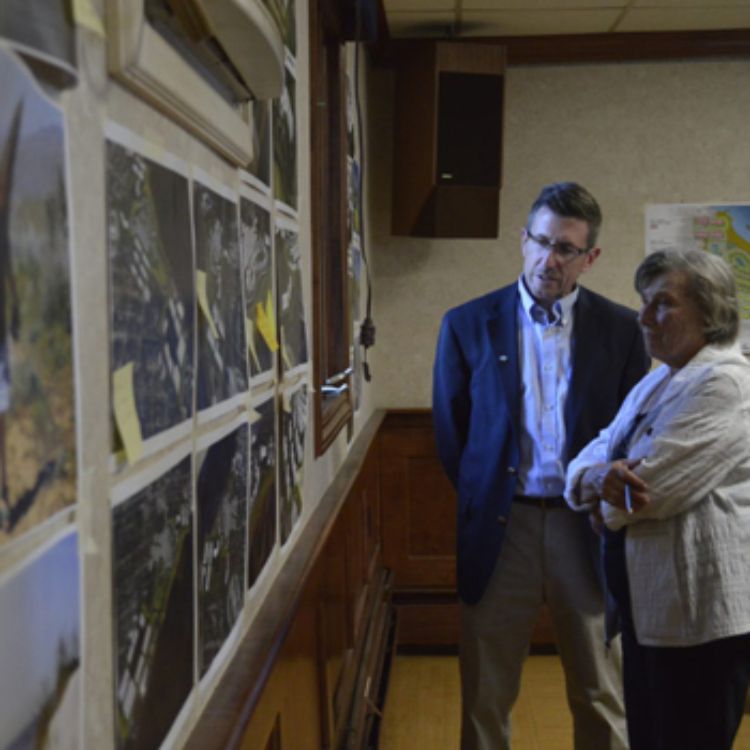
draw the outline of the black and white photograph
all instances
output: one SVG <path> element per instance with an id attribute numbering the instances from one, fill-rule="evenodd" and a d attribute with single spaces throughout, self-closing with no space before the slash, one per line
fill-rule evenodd
<path id="1" fill-rule="evenodd" d="M 240 175 L 263 192 L 269 192 L 271 181 L 271 110 L 272 106 L 270 100 L 253 100 L 251 104 L 252 110 L 252 132 L 253 158 L 247 166 L 247 172 Z"/>
<path id="2" fill-rule="evenodd" d="M 248 388 L 245 330 L 245 314 L 243 302 L 239 239 L 238 208 L 235 197 L 218 186 L 210 187 L 196 180 L 193 184 L 193 204 L 197 266 L 196 277 L 198 304 L 198 378 L 197 407 L 200 412 L 230 400 L 230 407 Z"/>
<path id="3" fill-rule="evenodd" d="M 184 168 L 177 160 L 165 158 L 160 164 L 138 152 L 135 147 L 148 148 L 135 136 L 110 123 L 106 148 L 106 175 L 111 323 L 111 370 L 113 382 L 113 403 L 117 395 L 116 374 L 125 367 L 132 367 L 132 393 L 140 436 L 145 442 L 169 430 L 176 432 L 189 430 L 192 413 L 194 382 L 193 362 L 195 341 L 193 315 L 195 295 L 190 229 L 189 185 Z M 123 429 L 113 414 L 113 450 L 117 451 L 124 440 Z M 161 441 L 151 441 L 156 449 Z"/>
<path id="4" fill-rule="evenodd" d="M 302 512 L 304 493 L 303 489 L 304 463 L 308 410 L 308 390 L 306 382 L 303 381 L 283 393 L 283 407 L 281 415 L 280 448 L 280 478 L 279 520 L 281 544 L 286 542 Z"/>
<path id="5" fill-rule="evenodd" d="M 0 226 L 0 545 L 11 540 L 76 502 L 76 450 L 70 252 L 64 121 L 62 111 L 43 94 L 21 60 L 6 47 L 0 46 Z"/>
<path id="6" fill-rule="evenodd" d="M 279 333 L 282 370 L 289 371 L 308 360 L 307 337 L 307 330 L 304 305 L 300 247 L 298 230 L 295 225 L 279 217 L 275 227 L 275 252 L 277 283 L 277 300 Z"/>
<path id="7" fill-rule="evenodd" d="M 191 457 L 184 452 L 174 457 L 178 461 L 156 476 L 142 475 L 139 485 L 118 487 L 113 494 L 113 594 L 114 600 L 116 747 L 122 750 L 159 748 L 193 687 L 194 604 L 191 496 Z"/>
<path id="8" fill-rule="evenodd" d="M 196 454 L 196 473 L 198 576 L 198 633 L 199 675 L 204 676 L 226 640 L 244 604 L 245 584 L 245 561 L 248 484 L 248 419 L 243 415 L 240 423 L 234 422 L 224 429 L 219 437 L 209 436 L 204 440 L 216 440 L 206 447 L 200 444 Z"/>
<path id="9" fill-rule="evenodd" d="M 0 747 L 12 749 L 76 748 L 81 746 L 79 732 L 79 712 L 81 707 L 80 578 L 77 534 L 69 529 L 40 549 L 18 569 L 5 575 L 0 582 L 0 683 Z"/>
<path id="10" fill-rule="evenodd" d="M 296 82 L 289 69 L 285 66 L 284 77 L 284 86 L 280 97 L 273 100 L 272 112 L 273 148 L 273 194 L 278 201 L 293 211 L 297 208 L 297 169 L 296 94 Z"/>
<path id="11" fill-rule="evenodd" d="M 264 374 L 271 376 L 275 360 L 275 353 L 279 350 L 275 304 L 270 203 L 258 197 L 252 199 L 247 195 L 243 195 L 240 202 L 241 240 L 245 301 L 246 329 L 250 377 L 254 380 Z"/>
<path id="12" fill-rule="evenodd" d="M 276 408 L 277 400 L 274 390 L 264 400 L 260 400 L 253 406 L 257 416 L 251 425 L 249 517 L 248 526 L 248 587 L 255 583 L 267 562 L 276 543 L 277 515 L 276 471 L 277 459 L 276 444 Z"/>

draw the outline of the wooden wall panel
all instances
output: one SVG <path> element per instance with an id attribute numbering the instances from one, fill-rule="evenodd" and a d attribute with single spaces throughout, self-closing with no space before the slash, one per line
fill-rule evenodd
<path id="1" fill-rule="evenodd" d="M 394 574 L 393 600 L 398 612 L 398 642 L 400 647 L 439 648 L 456 648 L 459 640 L 459 602 L 455 583 L 456 495 L 438 459 L 430 410 L 389 411 L 380 431 L 381 515 L 384 563 Z M 536 651 L 554 648 L 555 637 L 548 611 L 543 607 L 531 641 Z"/>
<path id="2" fill-rule="evenodd" d="M 290 630 L 245 730 L 240 747 L 247 750 L 269 747 L 280 750 L 303 750 L 307 748 L 339 748 L 346 737 L 363 739 L 377 712 L 372 708 L 385 658 L 386 633 L 391 617 L 389 578 L 383 569 L 377 519 L 379 478 L 377 443 L 373 441 L 356 476 L 348 488 L 347 496 L 314 563 Z"/>
<path id="3" fill-rule="evenodd" d="M 257 750 L 268 747 L 280 750 L 319 750 L 323 745 L 318 673 L 318 652 L 316 620 L 316 603 L 319 584 L 317 576 L 308 585 L 286 640 L 240 744 L 241 750 Z"/>
<path id="4" fill-rule="evenodd" d="M 381 487 L 381 520 L 383 531 L 383 553 L 385 564 L 394 571 L 394 585 L 397 590 L 406 589 L 455 590 L 455 528 L 456 499 L 455 493 L 438 460 L 429 412 L 390 413 L 380 432 Z"/>

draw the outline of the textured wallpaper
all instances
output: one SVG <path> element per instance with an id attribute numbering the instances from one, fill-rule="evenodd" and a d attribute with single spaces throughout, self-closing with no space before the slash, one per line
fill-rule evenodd
<path id="1" fill-rule="evenodd" d="M 372 107 L 378 106 L 379 127 L 373 126 L 382 156 L 375 179 L 378 225 L 373 249 L 378 340 L 373 356 L 377 405 L 387 407 L 422 407 L 430 404 L 432 360 L 440 318 L 447 308 L 517 279 L 521 269 L 520 234 L 529 207 L 543 184 L 560 180 L 576 180 L 591 190 L 602 206 L 604 221 L 600 239 L 602 254 L 582 283 L 631 307 L 639 303 L 631 284 L 634 270 L 644 253 L 644 206 L 653 203 L 749 200 L 750 144 L 745 136 L 750 115 L 750 61 L 588 65 L 512 68 L 507 72 L 504 138 L 504 167 L 500 214 L 500 235 L 497 241 L 426 240 L 390 236 L 390 93 L 393 85 L 387 73 L 374 86 Z"/>

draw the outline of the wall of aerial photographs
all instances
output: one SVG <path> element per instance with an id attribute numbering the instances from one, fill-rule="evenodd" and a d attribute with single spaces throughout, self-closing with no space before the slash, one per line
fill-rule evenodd
<path id="1" fill-rule="evenodd" d="M 284 89 L 277 99 L 252 103 L 253 162 L 241 169 L 107 75 L 105 3 L 74 3 L 71 21 L 66 0 L 7 0 L 0 14 L 0 382 L 0 747 L 145 748 L 177 746 L 195 721 L 288 556 L 307 518 L 346 455 L 348 438 L 342 434 L 325 456 L 315 461 L 312 441 L 308 95 L 306 3 L 266 0 L 285 46 Z M 359 141 L 351 75 L 348 86 L 349 262 L 352 322 L 358 327 L 364 305 Z M 354 345 L 354 435 L 373 409 L 359 372 L 359 347 Z"/>

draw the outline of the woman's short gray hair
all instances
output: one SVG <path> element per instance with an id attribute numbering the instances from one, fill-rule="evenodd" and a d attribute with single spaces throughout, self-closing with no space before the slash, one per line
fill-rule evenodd
<path id="1" fill-rule="evenodd" d="M 675 271 L 684 273 L 688 281 L 689 292 L 698 305 L 703 317 L 704 327 L 703 332 L 708 343 L 727 344 L 736 340 L 739 330 L 739 313 L 735 282 L 730 266 L 723 258 L 703 251 L 695 250 L 682 251 L 666 250 L 650 254 L 640 264 L 635 275 L 635 288 L 640 293 L 655 279 L 663 274 Z"/>

